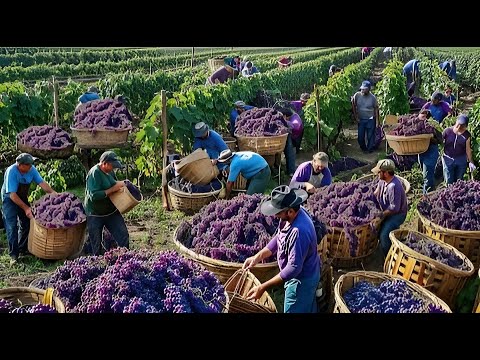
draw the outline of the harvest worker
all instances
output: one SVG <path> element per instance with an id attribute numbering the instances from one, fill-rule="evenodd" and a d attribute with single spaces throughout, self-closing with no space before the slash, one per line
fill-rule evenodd
<path id="1" fill-rule="evenodd" d="M 382 211 L 381 217 L 383 221 L 380 228 L 379 235 L 381 249 L 386 257 L 391 245 L 389 237 L 390 232 L 399 228 L 401 224 L 405 221 L 407 213 L 407 200 L 405 190 L 400 179 L 394 175 L 395 165 L 391 159 L 381 159 L 372 170 L 373 174 L 378 174 L 379 182 L 374 193 Z"/>
<path id="2" fill-rule="evenodd" d="M 4 181 L 1 190 L 1 195 L 3 211 L 3 220 L 8 242 L 9 255 L 11 256 L 10 265 L 16 263 L 20 254 L 27 253 L 28 234 L 30 227 L 30 221 L 33 217 L 28 198 L 29 189 L 32 181 L 38 185 L 47 193 L 57 193 L 43 179 L 33 164 L 35 159 L 29 153 L 22 153 L 16 157 L 16 163 L 7 168 L 4 175 Z"/>
<path id="3" fill-rule="evenodd" d="M 235 130 L 235 124 L 238 117 L 243 112 L 254 108 L 254 106 L 244 104 L 246 103 L 242 101 L 236 101 L 234 104 L 234 109 L 231 111 L 230 116 L 230 132 L 231 136 L 234 136 Z"/>
<path id="4" fill-rule="evenodd" d="M 290 105 L 292 106 L 296 113 L 302 116 L 302 110 L 310 98 L 310 94 L 306 93 L 302 93 L 299 100 L 290 101 Z"/>
<path id="5" fill-rule="evenodd" d="M 229 148 L 219 153 L 218 162 L 226 164 L 228 167 L 226 171 L 228 175 L 226 187 L 226 199 L 228 199 L 231 193 L 234 183 L 239 175 L 240 173 L 247 181 L 247 194 L 250 195 L 257 193 L 263 194 L 271 178 L 271 172 L 267 162 L 262 156 L 254 152 L 248 151 L 232 152 Z"/>
<path id="6" fill-rule="evenodd" d="M 455 125 L 444 130 L 442 135 L 444 142 L 444 152 L 442 159 L 444 179 L 447 184 L 452 184 L 458 180 L 462 179 L 465 173 L 468 164 L 471 172 L 473 172 L 476 167 L 473 162 L 471 143 L 471 133 L 467 130 L 468 122 L 468 117 L 462 113 L 457 119 Z"/>
<path id="7" fill-rule="evenodd" d="M 100 96 L 98 95 L 99 91 L 96 86 L 90 86 L 87 91 L 87 92 L 81 95 L 78 99 L 79 103 L 83 103 L 82 104 L 90 101 L 100 99 Z"/>
<path id="8" fill-rule="evenodd" d="M 442 70 L 448 75 L 449 79 L 455 81 L 456 79 L 456 62 L 455 60 L 451 60 L 449 61 L 445 61 L 441 63 L 439 65 Z"/>
<path id="9" fill-rule="evenodd" d="M 341 72 L 342 70 L 343 69 L 337 66 L 332 64 L 329 69 L 329 77 L 331 77 L 338 72 Z"/>
<path id="10" fill-rule="evenodd" d="M 122 215 L 111 201 L 110 196 L 124 187 L 124 181 L 117 181 L 113 170 L 123 166 L 113 151 L 106 151 L 100 156 L 99 163 L 92 167 L 89 171 L 86 178 L 85 200 L 84 204 L 87 217 L 87 226 L 92 255 L 99 255 L 104 225 L 115 240 L 118 246 L 129 248 L 129 234 L 124 219 Z"/>
<path id="11" fill-rule="evenodd" d="M 281 111 L 290 128 L 290 132 L 288 135 L 286 143 L 284 150 L 286 161 L 287 173 L 292 177 L 295 170 L 295 164 L 296 158 L 294 150 L 294 146 L 297 150 L 297 152 L 300 151 L 300 147 L 303 136 L 304 131 L 304 127 L 303 122 L 299 115 L 289 108 L 281 109 Z"/>
<path id="12" fill-rule="evenodd" d="M 205 85 L 207 86 L 225 82 L 229 79 L 233 79 L 238 72 L 236 65 L 236 61 L 231 58 L 224 58 L 224 65 L 218 69 L 209 77 L 208 77 Z"/>
<path id="13" fill-rule="evenodd" d="M 277 255 L 277 260 L 280 272 L 269 280 L 250 289 L 247 295 L 248 300 L 259 299 L 266 290 L 272 286 L 284 283 L 285 294 L 284 307 L 284 313 L 317 313 L 316 291 L 320 278 L 321 263 L 317 250 L 317 236 L 314 225 L 310 216 L 300 205 L 307 199 L 308 195 L 306 191 L 299 189 L 292 189 L 287 186 L 283 185 L 274 189 L 271 194 L 271 199 L 261 204 L 261 212 L 265 215 L 280 218 L 279 226 L 274 236 L 266 246 L 255 255 L 246 259 L 243 265 L 243 269 L 248 269 L 275 254 Z"/>
<path id="14" fill-rule="evenodd" d="M 313 155 L 313 160 L 302 163 L 296 170 L 290 182 L 290 188 L 298 188 L 306 190 L 310 194 L 314 193 L 315 189 L 324 186 L 329 186 L 332 182 L 332 177 L 328 165 L 329 159 L 327 154 L 323 152 L 319 152 Z"/>
<path id="15" fill-rule="evenodd" d="M 402 72 L 405 77 L 406 75 L 407 81 L 407 90 L 410 90 L 413 94 L 415 90 L 415 88 L 418 83 L 420 77 L 419 64 L 419 60 L 415 59 L 412 59 L 405 64 Z"/>
<path id="16" fill-rule="evenodd" d="M 245 64 L 245 65 L 241 71 L 242 76 L 245 77 L 250 77 L 259 72 L 257 68 L 258 67 L 255 67 L 251 61 L 247 61 Z"/>
<path id="17" fill-rule="evenodd" d="M 355 118 L 358 123 L 358 141 L 361 149 L 365 152 L 373 152 L 375 144 L 375 127 L 379 125 L 377 123 L 379 120 L 379 106 L 376 97 L 370 92 L 371 84 L 369 81 L 363 81 L 359 91 L 352 96 L 352 103 L 353 113 Z"/>
<path id="18" fill-rule="evenodd" d="M 219 170 L 223 170 L 226 166 L 226 164 L 218 163 L 217 165 L 217 159 L 222 151 L 228 149 L 228 147 L 221 135 L 214 131 L 209 129 L 208 125 L 203 122 L 198 122 L 200 123 L 195 124 L 193 131 L 195 138 L 193 146 L 194 151 L 200 148 L 206 151 L 212 161 L 213 164 L 218 166 Z"/>
<path id="19" fill-rule="evenodd" d="M 445 92 L 443 96 L 443 100 L 448 103 L 451 107 L 453 106 L 456 100 L 456 98 L 452 93 L 452 88 L 450 85 L 446 85 L 445 90 Z"/>

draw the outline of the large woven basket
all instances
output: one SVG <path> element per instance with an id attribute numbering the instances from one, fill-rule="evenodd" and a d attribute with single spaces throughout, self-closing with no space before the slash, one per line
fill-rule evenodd
<path id="1" fill-rule="evenodd" d="M 255 276 L 255 275 L 248 270 L 239 269 L 229 278 L 225 284 L 225 288 L 229 296 L 229 313 L 276 313 L 277 311 L 275 304 L 266 290 L 259 299 L 254 301 L 248 300 L 246 298 L 247 294 L 253 287 L 261 285 L 260 281 Z"/>
<path id="2" fill-rule="evenodd" d="M 317 296 L 317 302 L 318 312 L 323 313 L 331 313 L 333 310 L 334 301 L 333 296 L 333 289 L 334 285 L 333 280 L 333 267 L 328 263 L 322 263 L 321 271 L 321 275 L 320 282 L 322 286 L 322 292 L 321 296 Z"/>
<path id="3" fill-rule="evenodd" d="M 429 238 L 425 235 L 412 230 L 411 232 L 428 240 L 435 242 L 442 247 L 449 250 L 462 259 L 467 266 L 469 270 L 462 270 L 451 267 L 445 264 L 432 259 L 413 250 L 404 244 L 400 239 L 404 239 L 411 231 L 400 229 L 389 233 L 392 244 L 385 260 L 384 267 L 384 272 L 393 275 L 398 275 L 408 280 L 423 286 L 446 302 L 450 307 L 454 306 L 455 300 L 459 292 L 464 286 L 469 277 L 474 273 L 474 267 L 470 260 L 463 254 L 452 246 L 434 240 Z"/>
<path id="4" fill-rule="evenodd" d="M 17 304 L 21 303 L 23 305 L 33 305 L 44 302 L 45 295 L 47 294 L 47 298 L 45 302 L 49 305 L 53 307 L 59 313 L 65 313 L 65 307 L 62 301 L 56 296 L 52 296 L 53 289 L 49 289 L 45 290 L 37 288 L 31 287 L 13 287 L 7 288 L 0 289 L 0 298 L 8 300 L 13 302 Z"/>
<path id="5" fill-rule="evenodd" d="M 222 189 L 216 190 L 206 193 L 188 193 L 180 191 L 176 189 L 172 186 L 173 179 L 168 182 L 168 190 L 171 202 L 172 208 L 183 212 L 187 214 L 192 214 L 200 210 L 202 207 L 219 198 L 219 194 L 225 188 L 222 181 Z"/>
<path id="6" fill-rule="evenodd" d="M 397 136 L 386 134 L 385 137 L 387 141 L 389 146 L 399 155 L 411 155 L 420 154 L 426 152 L 430 144 L 430 140 L 433 136 L 433 134 L 423 134 L 412 136 Z"/>
<path id="7" fill-rule="evenodd" d="M 477 296 L 476 296 L 474 309 L 475 313 L 480 313 L 480 287 L 479 287 L 477 292 Z M 478 276 L 480 279 L 480 268 L 478 272 Z"/>
<path id="8" fill-rule="evenodd" d="M 236 272 L 236 271 L 241 269 L 244 263 L 237 263 L 218 260 L 202 255 L 196 253 L 187 247 L 185 245 L 177 236 L 178 227 L 175 231 L 173 240 L 179 251 L 183 255 L 199 263 L 215 274 L 224 285 Z M 276 261 L 268 263 L 258 264 L 249 270 L 262 282 L 262 283 L 270 279 L 278 273 L 279 269 Z"/>
<path id="9" fill-rule="evenodd" d="M 207 153 L 199 148 L 184 158 L 179 161 L 174 162 L 175 169 L 182 178 L 194 184 L 206 185 L 219 175 L 218 167 L 213 165 Z"/>
<path id="10" fill-rule="evenodd" d="M 226 144 L 232 152 L 238 151 L 237 150 L 237 140 L 235 137 L 223 136 L 223 140 L 224 140 Z"/>
<path id="11" fill-rule="evenodd" d="M 237 191 L 245 191 L 247 188 L 247 179 L 246 179 L 240 174 L 239 174 L 235 182 L 234 182 L 232 190 Z"/>
<path id="12" fill-rule="evenodd" d="M 420 220 L 419 223 L 419 231 L 432 238 L 451 245 L 461 252 L 466 255 L 473 264 L 476 269 L 480 268 L 480 231 L 465 231 L 448 229 L 434 223 L 423 216 L 417 211 L 417 213 Z"/>
<path id="13" fill-rule="evenodd" d="M 143 199 L 143 195 L 141 195 L 141 200 L 137 200 L 131 193 L 127 187 L 128 186 L 124 186 L 123 188 L 118 191 L 111 194 L 110 199 L 115 206 L 122 214 L 126 213 L 131 210 L 140 203 Z"/>
<path id="14" fill-rule="evenodd" d="M 35 219 L 30 219 L 30 229 L 28 239 L 28 251 L 39 258 L 56 260 L 65 259 L 74 254 L 80 251 L 85 235 L 86 223 L 85 221 L 79 224 L 70 227 L 62 228 L 47 228 L 35 221 Z"/>
<path id="15" fill-rule="evenodd" d="M 17 149 L 21 152 L 28 153 L 35 157 L 42 159 L 67 159 L 73 154 L 75 145 L 73 143 L 62 149 L 51 149 L 47 150 L 43 149 L 38 149 L 22 143 L 17 139 Z"/>
<path id="16" fill-rule="evenodd" d="M 350 249 L 350 244 L 343 228 L 340 228 L 327 226 L 328 231 L 318 248 L 319 253 L 324 240 L 327 240 L 326 246 L 328 251 L 328 256 L 332 261 L 332 265 L 336 267 L 354 267 L 358 265 L 367 257 L 374 253 L 377 247 L 379 240 L 378 235 L 378 231 L 381 221 L 378 217 L 368 223 L 354 228 L 354 232 L 358 239 L 358 245 L 355 253 L 351 256 Z"/>
<path id="17" fill-rule="evenodd" d="M 235 134 L 237 139 L 238 147 L 240 151 L 250 151 L 255 152 L 261 155 L 274 155 L 283 152 L 287 140 L 288 134 L 284 134 L 275 136 L 251 137 L 242 136 Z"/>
<path id="18" fill-rule="evenodd" d="M 71 127 L 72 135 L 76 139 L 76 143 L 77 147 L 87 149 L 109 149 L 113 148 L 124 147 L 127 143 L 128 135 L 131 129 L 132 128 L 123 129 L 116 131 L 116 130 L 94 129 L 96 130 L 88 129 L 79 129 Z"/>
<path id="19" fill-rule="evenodd" d="M 214 72 L 215 71 L 224 65 L 224 61 L 225 57 L 219 57 L 215 58 L 212 58 L 208 59 L 208 64 L 210 71 Z"/>
<path id="20" fill-rule="evenodd" d="M 432 293 L 419 285 L 406 280 L 399 276 L 386 274 L 384 273 L 369 271 L 354 271 L 341 275 L 334 287 L 335 305 L 334 313 L 351 313 L 346 304 L 343 297 L 344 293 L 361 281 L 367 281 L 376 285 L 386 280 L 392 280 L 397 279 L 402 281 L 406 281 L 407 286 L 415 295 L 440 307 L 448 313 L 452 312 L 448 305 L 442 300 Z"/>
<path id="21" fill-rule="evenodd" d="M 398 177 L 402 184 L 406 193 L 409 193 L 411 188 L 411 185 L 408 180 L 396 174 L 394 175 L 397 177 Z M 376 175 L 372 173 L 361 177 L 356 180 L 357 181 L 362 183 L 366 183 L 375 179 L 376 177 Z"/>

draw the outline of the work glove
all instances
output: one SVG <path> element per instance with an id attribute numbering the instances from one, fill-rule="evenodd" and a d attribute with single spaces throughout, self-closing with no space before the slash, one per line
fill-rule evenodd
<path id="1" fill-rule="evenodd" d="M 472 173 L 476 168 L 476 166 L 471 162 L 469 162 L 469 168 Z"/>

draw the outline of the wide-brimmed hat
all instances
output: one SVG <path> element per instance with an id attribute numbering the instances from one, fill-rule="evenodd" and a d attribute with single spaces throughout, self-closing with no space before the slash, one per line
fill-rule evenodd
<path id="1" fill-rule="evenodd" d="M 383 160 L 379 160 L 376 166 L 371 170 L 374 174 L 378 174 L 380 170 L 381 171 L 394 171 L 395 169 L 395 163 L 390 159 L 381 159 Z"/>
<path id="2" fill-rule="evenodd" d="M 301 189 L 293 189 L 286 185 L 282 185 L 273 189 L 271 195 L 270 199 L 265 201 L 261 205 L 261 212 L 265 215 L 273 215 L 277 214 L 282 211 L 299 205 L 306 201 L 308 194 L 305 190 Z"/>
<path id="3" fill-rule="evenodd" d="M 195 124 L 193 131 L 194 135 L 196 138 L 200 138 L 204 136 L 207 132 L 209 129 L 208 125 L 203 122 L 198 122 L 200 123 Z"/>
<path id="4" fill-rule="evenodd" d="M 217 160 L 219 163 L 223 163 L 228 161 L 233 158 L 233 157 L 235 153 L 236 152 L 232 152 L 230 149 L 226 149 L 221 152 Z"/>

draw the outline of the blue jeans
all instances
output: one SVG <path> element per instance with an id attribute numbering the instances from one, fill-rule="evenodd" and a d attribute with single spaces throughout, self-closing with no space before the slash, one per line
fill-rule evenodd
<path id="1" fill-rule="evenodd" d="M 102 241 L 103 226 L 107 228 L 119 247 L 124 247 L 129 248 L 129 234 L 123 217 L 117 209 L 113 214 L 106 216 L 87 216 L 88 239 L 91 252 L 92 255 L 99 255 L 100 251 L 100 245 Z M 84 248 L 88 248 L 87 244 Z"/>
<path id="2" fill-rule="evenodd" d="M 422 166 L 423 176 L 424 180 L 423 189 L 423 195 L 430 191 L 434 190 L 435 186 L 435 169 L 437 161 L 439 154 L 438 145 L 431 144 L 425 153 L 419 154 L 419 160 Z"/>
<path id="3" fill-rule="evenodd" d="M 263 194 L 266 189 L 271 178 L 271 171 L 269 166 L 266 166 L 265 168 L 260 171 L 250 179 L 248 181 L 247 195 L 252 195 L 256 193 Z"/>
<path id="4" fill-rule="evenodd" d="M 30 228 L 30 221 L 23 210 L 9 198 L 5 198 L 3 201 L 3 217 L 4 225 L 8 242 L 9 256 L 18 258 L 20 252 L 26 252 L 28 243 L 28 235 Z"/>
<path id="5" fill-rule="evenodd" d="M 391 241 L 389 237 L 390 232 L 397 229 L 402 225 L 406 218 L 406 214 L 397 214 L 386 217 L 383 221 L 380 229 L 379 236 L 381 249 L 385 256 L 386 256 L 389 250 L 391 245 Z"/>
<path id="6" fill-rule="evenodd" d="M 284 308 L 284 313 L 317 313 L 316 291 L 320 278 L 320 271 L 310 278 L 302 279 L 294 278 L 285 282 L 284 287 L 285 291 Z"/>
<path id="7" fill-rule="evenodd" d="M 467 158 L 460 159 L 456 159 L 452 161 L 446 160 L 442 155 L 442 160 L 444 179 L 447 184 L 452 184 L 458 180 L 462 180 L 467 168 Z"/>
<path id="8" fill-rule="evenodd" d="M 292 174 L 294 173 L 296 169 L 295 160 L 295 155 L 291 134 L 289 134 L 287 138 L 287 141 L 284 149 L 284 153 L 286 160 L 287 175 L 288 174 Z"/>
<path id="9" fill-rule="evenodd" d="M 358 140 L 360 147 L 363 151 L 373 151 L 375 143 L 375 128 L 376 122 L 375 118 L 371 119 L 360 119 L 358 126 Z M 365 143 L 365 135 L 367 140 Z"/>

